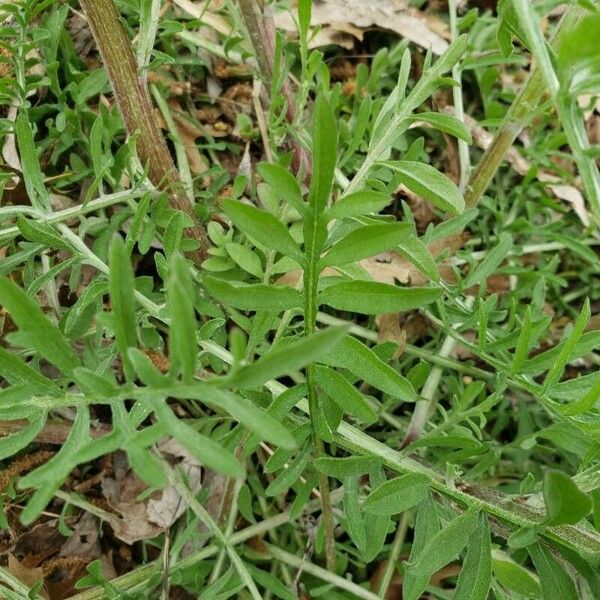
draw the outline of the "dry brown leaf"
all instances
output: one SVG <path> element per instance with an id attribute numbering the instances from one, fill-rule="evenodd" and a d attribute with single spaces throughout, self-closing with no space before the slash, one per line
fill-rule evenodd
<path id="1" fill-rule="evenodd" d="M 361 41 L 363 30 L 375 27 L 392 31 L 425 49 L 431 48 L 434 54 L 441 54 L 448 48 L 449 30 L 448 25 L 436 16 L 424 13 L 412 7 L 408 0 L 338 0 L 317 0 L 313 2 L 311 23 L 312 27 L 321 26 L 321 34 L 310 41 L 311 47 L 335 42 L 335 33 L 350 34 Z M 274 16 L 276 27 L 295 33 L 297 28 L 290 10 L 276 10 Z"/>
<path id="2" fill-rule="evenodd" d="M 395 359 L 401 356 L 406 348 L 407 338 L 407 332 L 401 327 L 398 313 L 385 313 L 377 316 L 375 320 L 378 332 L 377 341 L 381 343 L 389 341 L 393 342 L 398 345 L 393 357 Z"/>
<path id="3" fill-rule="evenodd" d="M 101 553 L 100 534 L 98 523 L 96 518 L 88 512 L 84 512 L 73 529 L 73 533 L 61 547 L 59 552 L 60 556 L 65 557 L 75 556 L 90 562 L 100 557 Z"/>
<path id="4" fill-rule="evenodd" d="M 142 502 L 138 499 L 141 493 L 145 491 L 147 486 L 130 468 L 123 454 L 118 452 L 115 456 L 115 478 L 105 478 L 102 482 L 102 491 L 109 504 L 120 516 L 107 513 L 104 516 L 110 525 L 116 537 L 130 545 L 137 541 L 156 537 L 159 533 L 170 527 L 183 513 L 187 506 L 173 487 L 169 486 Z M 196 494 L 201 488 L 202 469 L 198 461 L 175 440 L 169 439 L 159 444 L 158 448 L 163 455 L 185 473 L 192 492 Z"/>
<path id="5" fill-rule="evenodd" d="M 150 522 L 162 528 L 167 529 L 185 512 L 187 505 L 174 487 L 168 486 L 162 490 L 160 498 L 151 498 L 147 504 L 147 517 Z M 161 453 L 169 455 L 180 460 L 178 467 L 185 475 L 191 491 L 196 495 L 202 487 L 202 468 L 193 455 L 192 455 L 175 440 L 170 439 L 158 445 Z"/>
<path id="6" fill-rule="evenodd" d="M 9 553 L 8 558 L 8 569 L 12 575 L 16 577 L 30 588 L 36 583 L 41 580 L 43 581 L 43 569 L 40 567 L 29 567 L 20 562 L 16 557 Z M 49 598 L 49 595 L 44 586 L 37 592 L 44 598 Z"/>

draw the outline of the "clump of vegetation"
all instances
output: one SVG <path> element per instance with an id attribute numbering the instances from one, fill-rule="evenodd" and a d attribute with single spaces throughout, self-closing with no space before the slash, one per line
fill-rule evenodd
<path id="1" fill-rule="evenodd" d="M 596 598 L 600 592 L 600 417 L 598 245 L 600 224 L 598 3 L 502 0 L 493 8 L 407 0 L 404 10 L 423 27 L 449 25 L 435 51 L 382 31 L 368 33 L 353 52 L 330 44 L 314 49 L 321 2 L 201 2 L 146 0 L 19 0 L 0 4 L 0 139 L 2 147 L 0 226 L 0 447 L 2 500 L 0 590 L 5 599 L 188 598 L 346 598 L 561 599 Z"/>

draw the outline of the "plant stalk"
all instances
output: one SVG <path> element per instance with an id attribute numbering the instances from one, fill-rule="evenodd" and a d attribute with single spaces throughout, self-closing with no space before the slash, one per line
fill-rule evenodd
<path id="1" fill-rule="evenodd" d="M 163 137 L 154 113 L 148 90 L 138 71 L 138 67 L 129 38 L 121 23 L 119 14 L 113 0 L 80 0 L 95 40 L 129 135 L 136 136 L 136 149 L 142 165 L 147 165 L 149 179 L 155 187 L 166 192 L 172 207 L 183 212 L 191 217 L 195 224 L 184 233 L 198 242 L 199 248 L 190 254 L 197 266 L 204 260 L 209 244 L 204 228 L 198 219 L 182 184 L 166 143 Z"/>
<path id="2" fill-rule="evenodd" d="M 314 235 L 308 257 L 309 261 L 304 273 L 305 311 L 304 317 L 305 323 L 305 335 L 310 336 L 315 332 L 318 308 L 317 295 L 317 290 L 319 275 L 317 264 L 318 254 L 314 248 Z M 335 568 L 334 523 L 330 495 L 329 482 L 326 475 L 319 474 L 319 490 L 321 494 L 323 522 L 325 533 L 325 548 L 327 569 L 333 572 Z M 313 431 L 313 435 L 316 457 L 325 456 L 324 446 L 316 426 L 316 419 L 319 412 L 319 400 L 316 379 L 316 366 L 314 362 L 306 366 L 306 377 L 308 388 L 308 399 Z"/>
<path id="3" fill-rule="evenodd" d="M 294 126 L 296 114 L 296 101 L 287 76 L 282 82 L 280 90 L 274 89 L 274 73 L 276 34 L 273 19 L 265 14 L 263 4 L 260 0 L 238 0 L 239 8 L 253 47 L 260 76 L 264 83 L 266 91 L 269 96 L 279 93 L 284 96 L 286 103 L 286 119 L 289 124 Z M 301 171 L 306 178 L 310 173 L 310 163 L 305 149 L 294 139 L 290 138 L 288 142 L 294 154 L 292 162 L 293 169 L 296 174 Z"/>
<path id="4" fill-rule="evenodd" d="M 510 147 L 512 146 L 519 134 L 539 108 L 546 90 L 544 76 L 538 65 L 536 65 L 510 107 L 500 127 L 497 131 L 490 145 L 484 153 L 472 173 L 465 195 L 465 202 L 467 207 L 472 207 L 477 204 L 487 189 Z M 573 4 L 569 7 L 558 25 L 551 42 L 552 47 L 556 49 L 559 43 L 561 34 L 569 30 L 586 14 L 586 10 L 577 4 Z"/>

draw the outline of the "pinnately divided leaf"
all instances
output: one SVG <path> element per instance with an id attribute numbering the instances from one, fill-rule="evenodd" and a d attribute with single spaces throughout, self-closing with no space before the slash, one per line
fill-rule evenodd
<path id="1" fill-rule="evenodd" d="M 81 363 L 64 335 L 43 313 L 37 302 L 26 294 L 21 288 L 7 278 L 3 276 L 0 280 L 0 303 L 10 315 L 15 324 L 19 327 L 21 338 L 24 341 L 67 375 L 71 373 Z"/>

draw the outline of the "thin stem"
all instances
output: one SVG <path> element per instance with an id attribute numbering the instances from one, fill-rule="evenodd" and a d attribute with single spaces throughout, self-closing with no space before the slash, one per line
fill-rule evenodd
<path id="1" fill-rule="evenodd" d="M 191 509 L 209 529 L 225 549 L 232 563 L 238 572 L 239 576 L 246 586 L 254 600 L 262 600 L 262 597 L 246 567 L 233 547 L 230 542 L 214 520 L 182 480 L 180 475 L 171 468 L 169 466 L 167 473 L 171 484 L 175 487 L 177 491 L 187 503 Z"/>
<path id="2" fill-rule="evenodd" d="M 194 222 L 194 226 L 186 230 L 186 234 L 198 242 L 199 249 L 190 254 L 198 266 L 205 258 L 209 243 L 205 230 L 195 214 L 193 207 L 185 193 L 176 169 L 155 117 L 146 85 L 139 76 L 137 63 L 128 36 L 121 23 L 119 14 L 113 0 L 80 0 L 99 50 L 127 129 L 130 135 L 136 135 L 136 147 L 141 164 L 148 166 L 148 177 L 155 187 L 167 191 L 171 206 L 189 215 Z"/>
<path id="3" fill-rule="evenodd" d="M 572 151 L 574 159 L 582 178 L 587 195 L 593 211 L 596 222 L 600 224 L 600 173 L 594 159 L 586 155 L 585 150 L 589 149 L 590 145 L 584 126 L 582 117 L 578 112 L 577 104 L 567 89 L 560 85 L 549 54 L 544 37 L 537 22 L 537 16 L 530 2 L 526 0 L 513 0 L 516 10 L 523 16 L 522 23 L 526 35 L 533 49 L 533 53 L 539 64 L 545 84 L 553 99 L 560 120 Z"/>
<path id="4" fill-rule="evenodd" d="M 232 547 L 269 532 L 276 528 L 293 521 L 290 511 L 285 511 L 235 533 L 227 541 Z M 111 580 L 111 585 L 119 591 L 126 591 L 148 580 L 162 569 L 160 561 L 154 561 L 131 572 Z M 220 549 L 220 545 L 212 544 L 171 565 L 170 570 L 171 575 L 191 567 L 203 561 L 216 555 Z M 97 587 L 74 595 L 69 600 L 102 600 L 106 597 L 103 587 Z M 308 515 L 320 509 L 320 500 L 316 500 L 307 504 L 301 514 Z M 343 498 L 343 489 L 339 488 L 332 493 L 332 502 L 337 504 Z M 0 576 L 4 574 L 0 570 Z"/>
<path id="5" fill-rule="evenodd" d="M 471 167 L 470 163 L 469 148 L 467 142 L 462 139 L 457 139 L 460 168 L 460 176 L 459 187 L 462 192 L 466 189 Z M 464 122 L 464 109 L 461 80 L 461 68 L 459 62 L 452 67 L 452 78 L 460 84 L 452 88 L 455 117 Z M 454 41 L 458 36 L 457 13 L 456 0 L 449 0 L 449 9 L 451 36 Z"/>
<path id="6" fill-rule="evenodd" d="M 378 590 L 378 596 L 383 599 L 387 598 L 389 588 L 404 542 L 411 513 L 411 511 L 405 511 L 400 518 L 392 546 Z"/>
<path id="7" fill-rule="evenodd" d="M 268 553 L 274 558 L 284 563 L 297 568 L 302 568 L 302 570 L 324 581 L 334 585 L 334 586 L 352 593 L 354 597 L 369 600 L 380 600 L 379 596 L 371 592 L 351 581 L 337 575 L 329 570 L 318 566 L 302 558 L 289 553 L 284 550 L 270 544 L 266 544 Z"/>
<path id="8" fill-rule="evenodd" d="M 491 144 L 484 153 L 472 173 L 465 195 L 465 202 L 468 207 L 472 207 L 476 205 L 484 194 L 501 164 L 507 152 L 514 142 L 521 131 L 538 110 L 545 92 L 544 77 L 539 67 L 535 66 L 507 113 Z M 570 30 L 587 11 L 577 4 L 572 4 L 568 8 L 560 22 L 551 41 L 552 47 L 557 48 L 562 33 Z"/>
<path id="9" fill-rule="evenodd" d="M 311 236 L 312 241 L 308 250 L 308 263 L 304 273 L 305 312 L 304 317 L 306 337 L 312 335 L 316 329 L 316 319 L 318 310 L 317 289 L 319 276 L 318 263 L 319 253 L 315 245 L 316 233 Z M 335 570 L 334 520 L 331 507 L 329 483 L 327 476 L 319 473 L 319 482 L 323 511 L 323 522 L 325 533 L 326 564 L 329 570 Z M 307 365 L 306 370 L 306 378 L 309 392 L 308 396 L 309 406 L 313 429 L 313 436 L 316 457 L 321 457 L 325 455 L 324 446 L 317 428 L 317 420 L 319 413 L 319 402 L 316 379 L 316 366 L 314 362 Z M 315 228 L 319 218 L 314 217 Z"/>
<path id="10" fill-rule="evenodd" d="M 36 221 L 51 224 L 57 223 L 91 213 L 114 205 L 141 197 L 149 191 L 141 188 L 133 190 L 127 190 L 107 195 L 102 196 L 83 205 L 79 205 L 49 214 L 45 214 L 29 206 L 8 206 L 0 208 L 0 218 L 21 215 L 28 215 L 36 219 Z M 4 244 L 14 238 L 20 235 L 19 227 L 13 226 L 0 231 L 0 244 Z"/>
<path id="11" fill-rule="evenodd" d="M 428 420 L 433 408 L 435 395 L 439 386 L 443 372 L 443 368 L 439 365 L 435 365 L 430 372 L 421 392 L 422 400 L 418 400 L 416 404 L 403 441 L 400 447 L 404 447 L 419 438 Z M 447 336 L 444 341 L 438 355 L 444 358 L 448 357 L 455 347 L 457 342 L 454 338 Z"/>

